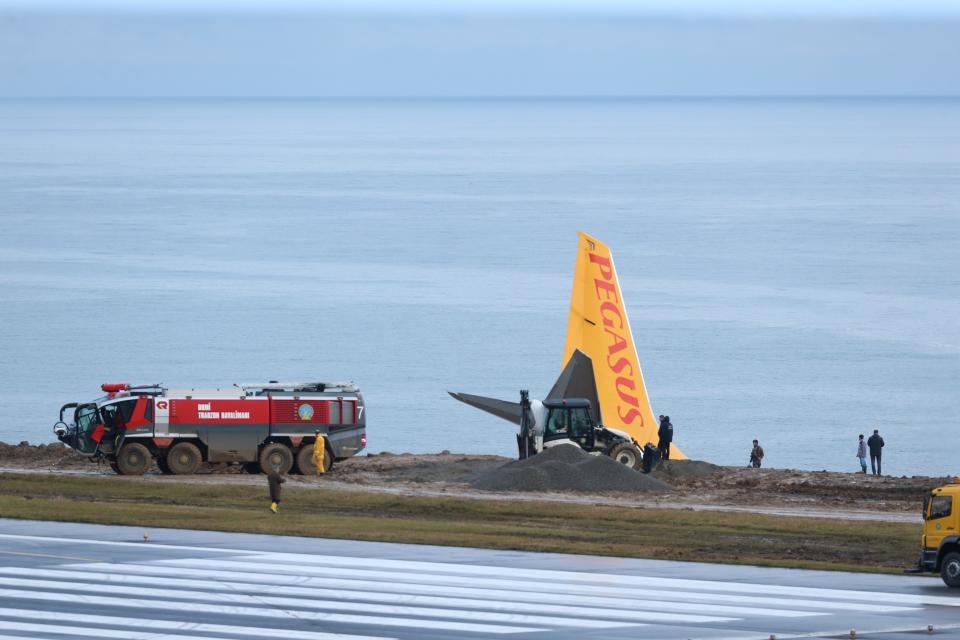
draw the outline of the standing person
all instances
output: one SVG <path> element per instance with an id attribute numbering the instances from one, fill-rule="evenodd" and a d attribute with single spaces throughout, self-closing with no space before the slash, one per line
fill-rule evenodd
<path id="1" fill-rule="evenodd" d="M 763 448 L 759 444 L 758 439 L 753 439 L 753 446 L 750 455 L 750 465 L 754 468 L 760 468 L 764 454 Z"/>
<path id="2" fill-rule="evenodd" d="M 860 434 L 858 443 L 857 452 L 856 454 L 859 459 L 860 464 L 861 468 L 861 473 L 866 474 L 867 464 L 866 460 L 867 452 L 867 447 L 864 438 L 863 434 Z"/>
<path id="3" fill-rule="evenodd" d="M 881 466 L 882 449 L 885 445 L 883 438 L 879 435 L 879 431 L 875 429 L 872 436 L 867 441 L 867 445 L 869 449 L 871 464 L 871 468 L 873 475 L 882 475 Z"/>
<path id="4" fill-rule="evenodd" d="M 286 481 L 280 474 L 279 469 L 279 465 L 273 465 L 271 471 L 267 476 L 271 502 L 270 509 L 273 513 L 277 513 L 280 502 L 281 490 L 281 485 Z"/>
<path id="5" fill-rule="evenodd" d="M 673 426 L 668 416 L 660 415 L 660 426 L 658 432 L 659 441 L 658 442 L 658 448 L 660 452 L 662 460 L 669 460 L 670 447 L 673 437 Z"/>
<path id="6" fill-rule="evenodd" d="M 325 439 L 320 430 L 315 431 L 315 440 L 313 452 L 313 460 L 315 467 L 315 471 L 317 476 L 324 474 L 326 470 L 325 461 Z"/>

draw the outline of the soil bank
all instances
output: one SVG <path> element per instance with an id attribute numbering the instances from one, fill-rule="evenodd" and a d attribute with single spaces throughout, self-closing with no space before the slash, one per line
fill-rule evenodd
<path id="1" fill-rule="evenodd" d="M 446 451 L 436 454 L 383 453 L 359 456 L 339 462 L 322 479 L 295 477 L 291 479 L 307 487 L 319 482 L 330 488 L 410 495 L 457 495 L 478 499 L 543 499 L 573 503 L 617 504 L 702 510 L 741 511 L 790 515 L 884 520 L 907 522 L 918 521 L 923 498 L 932 488 L 951 480 L 945 477 L 895 477 L 819 471 L 722 467 L 699 461 L 666 461 L 649 476 L 642 476 L 636 487 L 618 491 L 592 485 L 564 486 L 538 480 L 539 486 L 519 487 L 516 478 L 504 478 L 503 469 L 517 468 L 517 461 L 498 456 L 466 455 Z M 0 468 L 41 473 L 115 476 L 106 464 L 99 465 L 63 445 L 0 444 Z M 237 465 L 207 465 L 195 476 L 175 478 L 180 481 L 210 484 L 257 484 L 263 479 L 243 473 Z M 160 482 L 174 480 L 153 468 L 145 478 Z M 656 480 L 674 490 L 646 491 L 643 485 L 653 485 Z"/>

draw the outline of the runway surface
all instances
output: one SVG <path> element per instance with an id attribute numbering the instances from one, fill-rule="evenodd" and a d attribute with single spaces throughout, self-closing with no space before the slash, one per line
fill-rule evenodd
<path id="1" fill-rule="evenodd" d="M 934 578 L 806 571 L 674 562 L 163 529 L 149 530 L 149 542 L 137 528 L 0 519 L 0 640 L 48 638 L 57 639 L 171 640 L 276 638 L 306 640 L 377 640 L 387 638 L 536 638 L 751 639 L 851 636 L 904 640 L 925 637 L 931 624 L 936 638 L 960 638 L 960 593 Z"/>

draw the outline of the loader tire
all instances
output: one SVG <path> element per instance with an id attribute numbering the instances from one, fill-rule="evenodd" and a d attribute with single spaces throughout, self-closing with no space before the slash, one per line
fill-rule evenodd
<path id="1" fill-rule="evenodd" d="M 315 475 L 316 471 L 315 465 L 313 459 L 314 445 L 304 445 L 297 454 L 296 459 L 296 472 L 306 475 Z M 329 448 L 325 448 L 324 463 L 326 472 L 330 471 L 334 463 L 334 459 Z"/>
<path id="2" fill-rule="evenodd" d="M 947 586 L 955 588 L 960 587 L 960 552 L 950 552 L 943 560 L 941 566 L 941 577 L 943 581 Z"/>
<path id="3" fill-rule="evenodd" d="M 631 443 L 625 442 L 615 445 L 610 451 L 609 456 L 617 462 L 635 470 L 641 469 L 642 465 L 642 454 L 638 447 Z"/>
<path id="4" fill-rule="evenodd" d="M 117 455 L 116 465 L 118 473 L 125 475 L 143 475 L 151 464 L 151 455 L 147 447 L 139 443 L 128 443 L 121 448 Z"/>
<path id="5" fill-rule="evenodd" d="M 187 442 L 180 442 L 171 447 L 168 452 L 166 458 L 166 464 L 173 475 L 190 475 L 195 473 L 202 462 L 202 455 L 199 449 L 194 444 Z"/>
<path id="6" fill-rule="evenodd" d="M 289 473 L 294 463 L 293 453 L 286 445 L 279 443 L 269 443 L 261 451 L 259 458 L 260 470 L 267 474 L 271 472 L 274 465 L 278 466 L 280 475 Z"/>

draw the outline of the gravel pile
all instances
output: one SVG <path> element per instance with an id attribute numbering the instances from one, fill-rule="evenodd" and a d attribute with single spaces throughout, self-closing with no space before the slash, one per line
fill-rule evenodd
<path id="1" fill-rule="evenodd" d="M 712 476 L 724 471 L 723 467 L 702 461 L 692 460 L 663 460 L 653 469 L 652 474 L 657 478 L 667 481 L 683 478 L 704 478 Z"/>
<path id="2" fill-rule="evenodd" d="M 562 445 L 552 447 L 526 460 L 513 461 L 480 475 L 470 483 L 476 489 L 492 491 L 531 491 L 540 492 L 563 491 L 603 492 L 660 492 L 671 491 L 672 487 L 660 480 L 633 470 L 606 456 L 589 454 L 575 445 Z"/>

